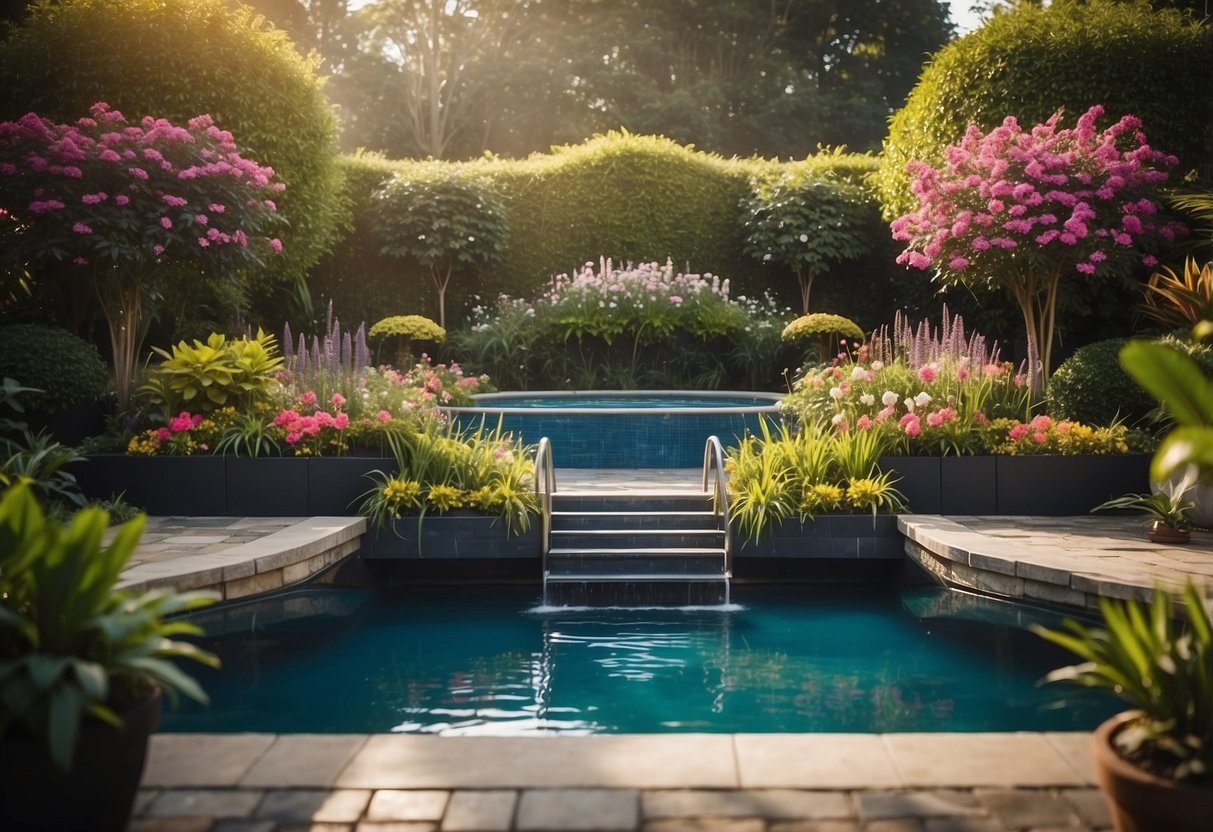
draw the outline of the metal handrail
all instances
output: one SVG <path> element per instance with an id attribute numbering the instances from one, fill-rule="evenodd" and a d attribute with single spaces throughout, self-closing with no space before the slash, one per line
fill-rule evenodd
<path id="1" fill-rule="evenodd" d="M 723 516 L 724 529 L 725 574 L 731 576 L 733 552 L 733 544 L 730 519 L 729 499 L 727 485 L 727 473 L 724 466 L 724 451 L 718 436 L 712 435 L 707 438 L 705 445 L 702 484 L 703 491 L 707 492 L 711 473 L 715 469 L 715 476 L 713 484 L 714 500 L 714 509 L 717 514 Z"/>
<path id="2" fill-rule="evenodd" d="M 541 558 L 542 574 L 546 583 L 547 563 L 551 537 L 552 494 L 556 491 L 555 473 L 550 440 L 546 436 L 539 439 L 536 451 L 535 466 L 535 493 L 540 498 L 542 531 L 541 538 Z"/>

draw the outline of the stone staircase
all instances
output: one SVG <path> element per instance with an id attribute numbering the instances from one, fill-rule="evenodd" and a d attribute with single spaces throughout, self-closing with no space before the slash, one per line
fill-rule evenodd
<path id="1" fill-rule="evenodd" d="M 729 603 L 729 572 L 723 519 L 714 513 L 710 492 L 657 490 L 620 492 L 588 491 L 558 491 L 552 494 L 551 536 L 544 577 L 545 604 L 556 606 L 619 606 L 624 607 L 721 605 Z"/>

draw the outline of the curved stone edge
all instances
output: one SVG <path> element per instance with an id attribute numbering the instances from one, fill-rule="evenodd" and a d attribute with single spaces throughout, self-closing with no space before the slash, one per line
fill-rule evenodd
<path id="1" fill-rule="evenodd" d="M 170 588 L 178 591 L 209 590 L 217 592 L 223 600 L 233 600 L 269 592 L 299 583 L 358 551 L 363 534 L 368 530 L 365 517 L 309 517 L 259 539 L 233 546 L 220 553 L 185 556 L 162 561 L 137 564 L 123 573 L 118 588 L 135 593 L 157 588 Z"/>

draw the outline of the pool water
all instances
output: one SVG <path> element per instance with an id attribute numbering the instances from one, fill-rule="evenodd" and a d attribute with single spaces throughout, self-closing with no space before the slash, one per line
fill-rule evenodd
<path id="1" fill-rule="evenodd" d="M 224 669 L 197 674 L 214 701 L 208 709 L 188 703 L 164 715 L 162 731 L 389 732 L 490 735 L 686 732 L 949 732 L 1090 729 L 1123 706 L 1107 694 L 1061 685 L 1038 686 L 1038 679 L 1069 656 L 1022 628 L 1023 612 L 1011 606 L 954 604 L 944 590 L 902 592 L 895 588 L 809 587 L 754 588 L 736 587 L 734 609 L 533 611 L 536 591 L 530 587 L 310 590 L 205 615 L 199 622 L 212 631 L 227 625 L 237 630 L 208 642 L 223 658 Z"/>

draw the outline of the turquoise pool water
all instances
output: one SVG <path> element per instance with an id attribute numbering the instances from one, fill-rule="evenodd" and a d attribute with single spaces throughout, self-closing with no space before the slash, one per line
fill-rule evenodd
<path id="1" fill-rule="evenodd" d="M 937 591 L 905 593 L 885 588 L 820 587 L 743 588 L 733 590 L 741 610 L 589 610 L 536 613 L 534 588 L 442 588 L 362 590 L 311 590 L 211 614 L 201 621 L 211 632 L 226 626 L 235 631 L 212 642 L 223 658 L 224 670 L 199 674 L 214 705 L 166 712 L 161 731 L 404 732 L 467 734 L 710 732 L 827 732 L 1089 730 L 1122 707 L 1113 698 L 1066 686 L 1037 686 L 1045 671 L 1067 661 L 1066 655 L 1021 628 L 1023 613 L 1011 607 L 969 606 Z"/>
<path id="2" fill-rule="evenodd" d="M 652 391 L 589 391 L 581 392 L 501 393 L 476 396 L 476 407 L 445 409 L 460 426 L 473 429 L 482 422 L 491 427 L 498 425 L 532 445 L 545 436 L 551 440 L 553 460 L 558 467 L 585 468 L 688 468 L 701 466 L 706 438 L 716 434 L 726 446 L 747 431 L 758 432 L 760 418 L 778 418 L 778 394 L 747 393 Z"/>

